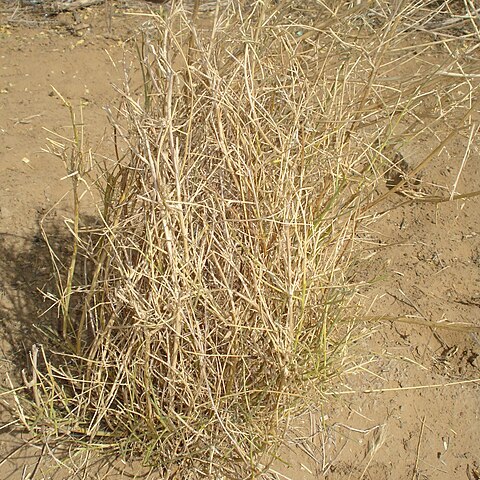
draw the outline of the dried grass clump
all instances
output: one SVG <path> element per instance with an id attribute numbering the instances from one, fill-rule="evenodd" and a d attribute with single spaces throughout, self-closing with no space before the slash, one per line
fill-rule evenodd
<path id="1" fill-rule="evenodd" d="M 59 435 L 116 453 L 141 456 L 145 463 L 159 467 L 165 478 L 245 478 L 255 475 L 275 452 L 291 414 L 305 407 L 305 396 L 320 394 L 327 382 L 341 371 L 350 337 L 348 272 L 355 255 L 353 241 L 362 214 L 371 201 L 379 177 L 377 163 L 399 117 L 404 121 L 419 99 L 427 95 L 420 86 L 432 84 L 432 76 L 419 76 L 395 90 L 388 79 L 388 49 L 399 25 L 393 16 L 381 34 L 354 41 L 360 9 L 352 9 L 352 17 L 326 19 L 323 31 L 287 23 L 279 7 L 257 6 L 248 14 L 219 15 L 207 36 L 178 8 L 166 19 L 156 18 L 140 44 L 142 79 L 141 92 L 127 85 L 114 124 L 117 154 L 101 177 L 101 227 L 94 232 L 79 229 L 79 191 L 86 166 L 82 150 L 75 150 L 69 160 L 75 189 L 74 253 L 65 283 L 59 275 L 62 337 L 69 354 L 43 354 L 44 368 L 36 368 L 33 386 L 38 417 Z M 86 258 L 83 280 L 77 274 L 80 254 Z"/>

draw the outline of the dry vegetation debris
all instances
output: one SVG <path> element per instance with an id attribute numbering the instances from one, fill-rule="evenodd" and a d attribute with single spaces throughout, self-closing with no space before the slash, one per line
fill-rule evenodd
<path id="1" fill-rule="evenodd" d="M 467 13 L 457 23 L 437 19 L 446 13 L 446 2 L 396 5 L 368 2 L 339 9 L 311 2 L 298 11 L 294 2 L 285 6 L 258 2 L 246 13 L 233 6 L 217 14 L 207 35 L 178 4 L 167 17 L 154 14 L 137 42 L 142 81 L 140 88 L 127 78 L 118 109 L 110 114 L 116 146 L 100 175 L 83 143 L 82 125 L 72 112 L 75 136 L 71 145 L 53 144 L 53 150 L 65 160 L 73 183 L 72 258 L 65 268 L 53 254 L 59 292 L 55 300 L 61 314 L 57 347 L 32 351 L 33 380 L 26 382 L 33 399 L 29 405 L 17 403 L 22 422 L 33 432 L 57 436 L 64 442 L 126 456 L 142 457 L 145 464 L 158 466 L 167 478 L 249 478 L 267 467 L 283 438 L 290 416 L 308 407 L 307 399 L 322 394 L 348 366 L 359 314 L 350 303 L 355 286 L 349 280 L 360 232 L 375 206 L 408 186 L 477 112 L 477 74 L 473 62 L 478 39 L 477 10 L 467 2 Z M 432 152 L 413 166 L 403 164 L 397 154 L 401 147 L 441 125 L 455 124 Z M 100 191 L 97 225 L 82 226 L 81 198 L 95 187 Z M 438 61 L 417 62 L 418 52 L 433 48 L 449 52 Z M 429 34 L 414 48 L 406 46 L 405 37 L 425 29 Z M 400 64 L 412 74 L 400 84 L 395 73 Z M 410 197 L 429 201 L 428 194 L 411 187 Z M 395 181 L 382 190 L 386 171 Z"/>

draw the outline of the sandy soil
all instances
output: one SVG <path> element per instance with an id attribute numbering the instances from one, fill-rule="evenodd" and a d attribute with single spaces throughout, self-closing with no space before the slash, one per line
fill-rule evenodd
<path id="1" fill-rule="evenodd" d="M 480 205 L 478 197 L 441 203 L 411 203 L 386 213 L 365 234 L 365 263 L 357 274 L 359 283 L 378 278 L 362 295 L 361 300 L 370 310 L 371 315 L 404 316 L 405 322 L 371 322 L 375 334 L 361 344 L 371 360 L 363 366 L 363 373 L 349 379 L 349 388 L 335 396 L 317 412 L 298 420 L 298 431 L 292 430 L 290 444 L 268 477 L 282 479 L 452 479 L 479 480 L 480 469 Z M 7 24 L 12 8 L 5 8 L 0 26 L 0 377 L 3 387 L 9 387 L 7 374 L 17 382 L 30 345 L 36 341 L 35 324 L 48 321 L 48 315 L 38 318 L 48 304 L 42 302 L 38 292 L 50 280 L 48 251 L 40 233 L 39 221 L 69 189 L 62 161 L 44 151 L 48 140 L 58 134 L 70 137 L 69 113 L 53 90 L 57 90 L 75 105 L 82 105 L 90 144 L 101 152 L 109 146 L 102 138 L 109 128 L 104 109 L 114 97 L 110 83 L 121 83 L 123 65 L 121 42 L 135 31 L 139 18 L 115 17 L 109 30 L 103 6 L 72 14 L 63 14 L 56 26 L 45 24 Z M 0 432 L 0 479 L 52 478 L 50 472 L 35 468 L 40 450 L 20 448 L 28 438 L 9 430 L 8 404 L 3 401 L 0 413 L 4 426 Z M 448 153 L 440 155 L 423 175 L 424 184 L 448 197 L 460 171 L 467 139 L 459 135 L 450 144 Z M 454 193 L 466 193 L 480 190 L 479 134 L 462 170 Z M 402 153 L 407 163 L 425 157 L 443 136 L 440 130 L 437 138 L 424 138 Z M 48 225 L 60 245 L 64 230 L 63 213 L 68 207 L 68 200 L 61 201 Z M 431 329 L 427 323 L 443 321 L 474 324 L 476 328 Z M 98 472 L 90 471 L 88 478 L 102 478 Z M 53 478 L 70 478 L 64 472 Z"/>

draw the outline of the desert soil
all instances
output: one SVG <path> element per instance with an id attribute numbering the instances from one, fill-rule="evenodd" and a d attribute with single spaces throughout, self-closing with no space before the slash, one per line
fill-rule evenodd
<path id="1" fill-rule="evenodd" d="M 364 234 L 364 257 L 367 261 L 357 274 L 359 283 L 377 279 L 368 289 L 362 289 L 361 300 L 372 316 L 404 317 L 405 321 L 383 322 L 372 320 L 373 335 L 363 341 L 362 348 L 370 353 L 361 373 L 348 379 L 345 388 L 307 417 L 298 420 L 298 427 L 289 433 L 290 443 L 268 476 L 280 479 L 402 479 L 479 480 L 480 472 L 480 199 L 474 198 L 438 203 L 410 203 L 383 214 Z M 134 33 L 142 18 L 117 14 L 109 26 L 103 6 L 57 16 L 54 25 L 43 19 L 36 22 L 18 15 L 10 2 L 0 6 L 0 260 L 0 380 L 5 388 L 18 381 L 29 348 L 38 335 L 34 326 L 49 316 L 39 317 L 46 307 L 38 291 L 50 280 L 48 249 L 41 236 L 40 223 L 46 212 L 55 207 L 47 226 L 60 244 L 68 214 L 68 182 L 63 161 L 46 151 L 47 139 L 71 136 L 69 113 L 55 91 L 60 92 L 83 116 L 89 144 L 98 152 L 108 152 L 109 129 L 105 108 L 114 103 L 115 94 L 110 84 L 121 85 L 124 66 L 122 43 Z M 479 133 L 473 132 L 474 141 L 469 155 L 463 163 L 467 138 L 459 134 L 423 175 L 424 184 L 448 197 L 456 183 L 455 194 L 480 191 Z M 1 397 L 0 479 L 22 479 L 73 478 L 71 473 L 54 473 L 38 464 L 41 448 L 26 448 L 28 436 L 11 429 L 8 397 Z M 425 157 L 445 135 L 438 130 L 438 138 L 427 138 L 402 153 L 408 163 Z M 476 325 L 472 328 L 429 328 L 429 321 Z M 90 470 L 85 478 L 105 478 L 98 471 Z"/>

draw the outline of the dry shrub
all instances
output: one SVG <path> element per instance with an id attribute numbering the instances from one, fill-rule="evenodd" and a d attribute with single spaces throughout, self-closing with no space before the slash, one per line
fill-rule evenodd
<path id="1" fill-rule="evenodd" d="M 349 268 L 356 257 L 354 238 L 363 214 L 371 202 L 380 177 L 378 163 L 385 160 L 383 150 L 400 121 L 405 122 L 420 100 L 429 95 L 436 98 L 434 74 L 426 72 L 405 82 L 400 89 L 392 85 L 388 53 L 398 32 L 398 17 L 392 15 L 377 34 L 364 29 L 363 4 L 328 17 L 315 28 L 293 23 L 280 7 L 257 4 L 248 14 L 232 11 L 218 12 L 214 25 L 204 32 L 178 7 L 165 21 L 158 15 L 143 34 L 139 49 L 143 82 L 138 92 L 127 82 L 114 123 L 116 155 L 96 182 L 101 186 L 100 227 L 94 232 L 79 228 L 79 189 L 88 172 L 82 149 L 75 148 L 69 160 L 75 188 L 74 254 L 65 282 L 60 282 L 61 334 L 69 353 L 42 353 L 42 368 L 35 368 L 34 388 L 37 416 L 58 435 L 111 452 L 141 456 L 145 463 L 159 467 L 166 478 L 247 478 L 258 473 L 276 451 L 291 414 L 303 409 L 312 392 L 320 398 L 324 387 L 342 370 L 351 338 Z M 82 277 L 78 275 L 80 254 L 86 259 Z"/>

